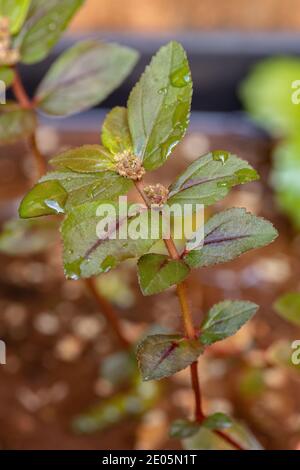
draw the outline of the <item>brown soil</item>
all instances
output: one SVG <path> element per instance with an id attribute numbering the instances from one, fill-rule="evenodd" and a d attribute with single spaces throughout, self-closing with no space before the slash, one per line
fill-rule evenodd
<path id="1" fill-rule="evenodd" d="M 167 426 L 171 418 L 190 412 L 192 401 L 187 373 L 180 374 L 164 385 L 168 388 L 167 398 L 162 397 L 147 415 L 138 419 L 128 418 L 102 432 L 85 435 L 75 434 L 71 427 L 72 418 L 104 400 L 105 392 L 97 384 L 99 380 L 99 366 L 104 357 L 118 349 L 118 344 L 108 326 L 101 320 L 97 337 L 88 340 L 74 328 L 74 320 L 90 318 L 94 321 L 102 317 L 93 298 L 88 294 L 80 281 L 65 281 L 61 267 L 60 248 L 58 243 L 42 255 L 24 258 L 1 255 L 0 288 L 0 338 L 7 343 L 7 364 L 0 366 L 0 449 L 131 449 L 143 444 L 152 448 L 178 448 L 179 442 L 163 437 L 158 440 L 154 438 L 156 417 L 161 430 Z M 201 362 L 201 375 L 206 409 L 228 409 L 238 418 L 246 421 L 260 442 L 268 449 L 295 448 L 300 440 L 299 376 L 269 365 L 264 366 L 267 385 L 263 393 L 254 399 L 239 392 L 240 376 L 251 367 L 263 362 L 261 351 L 280 338 L 299 339 L 300 333 L 276 316 L 272 308 L 273 301 L 283 291 L 299 288 L 299 240 L 293 232 L 287 220 L 279 213 L 267 182 L 270 167 L 268 142 L 238 136 L 204 136 L 196 134 L 189 137 L 164 168 L 149 178 L 150 182 L 160 175 L 160 182 L 166 184 L 188 164 L 192 157 L 188 139 L 194 139 L 205 148 L 226 148 L 249 160 L 262 175 L 262 180 L 234 191 L 215 210 L 230 206 L 246 207 L 272 220 L 280 231 L 279 239 L 267 248 L 252 252 L 231 263 L 197 272 L 189 281 L 189 289 L 195 322 L 199 323 L 204 312 L 214 303 L 224 298 L 244 298 L 262 305 L 255 319 L 239 336 L 239 340 L 220 343 L 220 348 Z M 161 295 L 145 300 L 139 292 L 133 268 L 128 267 L 128 285 L 135 301 L 130 307 L 116 307 L 128 333 L 133 337 L 148 324 L 154 323 L 180 330 L 179 310 L 173 288 Z M 26 153 L 23 147 L 0 148 L 0 212 L 2 220 L 6 220 L 17 207 L 17 202 L 28 186 L 26 175 L 31 167 L 19 159 Z M 61 144 L 76 145 L 85 142 L 97 142 L 97 135 L 76 133 L 60 135 Z"/>

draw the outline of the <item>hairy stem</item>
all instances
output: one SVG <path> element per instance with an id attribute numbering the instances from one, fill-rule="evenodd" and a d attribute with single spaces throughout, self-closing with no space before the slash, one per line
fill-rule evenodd
<path id="1" fill-rule="evenodd" d="M 85 282 L 87 287 L 93 295 L 103 314 L 109 323 L 112 327 L 114 332 L 120 343 L 124 349 L 128 349 L 130 347 L 130 343 L 123 333 L 121 324 L 119 319 L 116 313 L 109 302 L 100 294 L 98 289 L 96 285 L 95 278 L 89 278 L 85 280 Z"/>
<path id="2" fill-rule="evenodd" d="M 177 293 L 180 303 L 185 333 L 188 338 L 193 339 L 197 337 L 196 331 L 193 322 L 187 295 L 185 281 L 176 286 Z M 202 423 L 206 417 L 202 407 L 201 391 L 198 370 L 198 361 L 196 361 L 190 365 L 192 388 L 193 388 L 195 405 L 195 422 Z M 172 238 L 168 239 L 164 239 L 164 242 L 169 254 L 172 259 L 176 260 L 180 259 L 180 256 Z M 243 450 L 239 443 L 222 431 L 214 430 L 214 433 L 221 437 L 232 446 L 239 450 Z M 147 206 L 150 207 L 149 201 L 143 190 L 143 185 L 141 181 L 136 181 L 135 186 L 140 195 Z"/>

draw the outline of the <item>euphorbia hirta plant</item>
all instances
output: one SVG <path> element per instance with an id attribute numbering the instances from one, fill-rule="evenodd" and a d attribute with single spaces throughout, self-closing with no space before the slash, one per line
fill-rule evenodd
<path id="1" fill-rule="evenodd" d="M 119 240 L 97 233 L 98 216 L 97 209 L 102 203 L 111 203 L 117 207 L 117 198 L 135 187 L 149 213 L 153 204 L 162 210 L 167 205 L 201 204 L 207 207 L 224 198 L 235 185 L 247 183 L 258 179 L 258 174 L 247 162 L 228 152 L 217 150 L 198 158 L 167 188 L 160 184 L 148 185 L 144 181 L 148 173 L 161 167 L 172 154 L 174 147 L 182 140 L 188 126 L 192 94 L 192 80 L 186 53 L 178 42 L 170 42 L 155 55 L 129 96 L 127 107 L 115 107 L 104 119 L 101 136 L 102 144 L 85 146 L 69 150 L 54 157 L 51 162 L 55 171 L 47 173 L 25 197 L 20 206 L 20 217 L 25 218 L 64 213 L 61 231 L 64 248 L 64 264 L 66 276 L 71 279 L 88 278 L 110 270 L 128 258 L 138 258 L 137 267 L 139 283 L 144 296 L 156 294 L 172 286 L 176 286 L 182 314 L 183 330 L 172 334 L 154 334 L 144 338 L 137 348 L 137 357 L 143 380 L 155 380 L 170 376 L 185 368 L 190 367 L 195 400 L 195 415 L 193 421 L 181 420 L 173 424 L 171 434 L 180 437 L 188 437 L 205 427 L 226 441 L 228 445 L 238 448 L 243 446 L 230 435 L 231 418 L 219 413 L 207 417 L 202 406 L 197 363 L 199 357 L 211 345 L 232 335 L 255 314 L 259 306 L 249 301 L 225 300 L 213 306 L 207 313 L 200 326 L 193 324 L 185 282 L 192 270 L 232 260 L 248 250 L 266 245 L 276 239 L 277 233 L 271 223 L 240 208 L 229 209 L 212 216 L 205 224 L 203 244 L 191 247 L 189 240 L 180 251 L 171 236 L 165 240 L 166 254 L 155 253 L 156 240 L 151 238 Z M 117 223 L 113 229 L 118 234 L 122 227 Z"/>

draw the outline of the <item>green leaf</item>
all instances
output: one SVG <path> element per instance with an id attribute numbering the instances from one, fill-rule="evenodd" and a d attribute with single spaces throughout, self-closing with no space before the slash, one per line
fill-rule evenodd
<path id="1" fill-rule="evenodd" d="M 137 357 L 140 370 L 144 381 L 164 378 L 172 375 L 179 371 L 184 369 L 190 365 L 198 359 L 199 355 L 203 352 L 203 348 L 198 340 L 191 340 L 182 338 L 180 335 L 168 335 L 159 334 L 146 337 L 138 346 L 137 351 Z"/>
<path id="2" fill-rule="evenodd" d="M 299 84 L 296 88 L 292 88 L 292 84 L 300 78 L 300 62 L 299 58 L 294 57 L 275 57 L 263 61 L 257 65 L 243 83 L 240 92 L 241 98 L 246 109 L 254 120 L 256 120 L 260 125 L 273 133 L 281 135 L 287 135 L 299 132 L 300 114 L 300 106 L 293 102 L 293 95 L 294 91 L 299 96 Z"/>
<path id="3" fill-rule="evenodd" d="M 190 437 L 195 434 L 199 431 L 200 425 L 199 423 L 193 422 L 183 419 L 179 419 L 174 421 L 171 425 L 170 432 L 170 437 L 183 439 L 189 437 Z"/>
<path id="4" fill-rule="evenodd" d="M 126 213 L 122 214 L 122 207 L 117 203 L 113 204 L 110 200 L 83 204 L 70 211 L 62 226 L 62 234 L 64 245 L 64 259 L 65 273 L 68 278 L 76 279 L 82 277 L 90 277 L 110 270 L 126 259 L 139 257 L 146 253 L 156 241 L 151 235 L 151 230 L 155 228 L 151 224 L 151 212 L 145 209 L 139 214 L 127 217 Z M 128 232 L 134 223 L 140 227 L 140 238 L 134 239 Z M 104 211 L 100 216 L 99 208 Z M 103 224 L 100 228 L 99 223 Z"/>
<path id="5" fill-rule="evenodd" d="M 39 86 L 36 97 L 39 109 L 50 115 L 59 116 L 65 116 L 80 112 L 93 106 L 104 100 L 110 93 L 118 87 L 131 71 L 137 60 L 137 53 L 132 49 L 114 44 L 107 44 L 94 41 L 85 41 L 77 44 L 62 54 L 52 66 Z"/>
<path id="6" fill-rule="evenodd" d="M 105 199 L 114 200 L 121 194 L 126 194 L 132 185 L 132 181 L 120 176 L 116 172 L 107 171 L 99 173 L 80 173 L 69 171 L 59 171 L 48 173 L 42 177 L 37 185 L 26 195 L 21 204 L 22 209 L 22 213 L 21 217 L 34 217 L 49 214 L 48 199 L 50 196 L 52 202 L 58 209 L 59 213 L 66 212 L 70 210 L 74 207 L 89 201 L 97 201 Z M 53 193 L 50 192 L 54 189 Z"/>
<path id="7" fill-rule="evenodd" d="M 190 251 L 184 258 L 185 262 L 191 267 L 201 267 L 230 261 L 249 250 L 267 245 L 277 237 L 278 233 L 271 223 L 260 217 L 257 217 L 249 213 L 245 209 L 239 208 L 233 208 L 219 213 L 212 217 L 205 225 L 203 247 L 196 248 Z M 187 251 L 191 243 L 187 243 Z"/>
<path id="8" fill-rule="evenodd" d="M 8 17 L 10 21 L 10 33 L 14 34 L 18 33 L 22 26 L 25 20 L 30 4 L 31 0 L 0 0 L 0 16 Z"/>
<path id="9" fill-rule="evenodd" d="M 13 256 L 25 256 L 35 254 L 47 249 L 57 240 L 57 223 L 53 220 L 29 220 L 11 219 L 5 223 L 2 231 L 0 235 L 0 252 Z"/>
<path id="10" fill-rule="evenodd" d="M 300 292 L 291 292 L 283 295 L 278 299 L 276 301 L 273 306 L 276 312 L 283 318 L 296 326 L 300 326 Z"/>
<path id="11" fill-rule="evenodd" d="M 30 110 L 21 109 L 18 105 L 10 104 L 5 105 L 0 105 L 0 143 L 3 144 L 12 143 L 16 141 L 27 137 L 31 135 L 34 131 L 36 127 L 36 116 L 34 111 Z"/>
<path id="12" fill-rule="evenodd" d="M 300 136 L 295 135 L 281 142 L 277 145 L 273 154 L 273 159 L 274 163 L 271 177 L 272 179 L 272 184 L 275 190 L 278 203 L 280 207 L 288 216 L 292 221 L 296 228 L 300 229 L 300 213 L 299 209 L 300 203 L 300 187 L 299 183 L 300 175 Z"/>
<path id="13" fill-rule="evenodd" d="M 143 166 L 148 170 L 152 170 L 162 165 L 166 160 L 174 148 L 181 140 L 188 126 L 192 93 L 192 81 L 186 54 L 181 45 L 174 41 L 161 48 L 153 58 L 131 93 L 128 102 L 128 118 L 135 154 L 143 160 Z"/>
<path id="14" fill-rule="evenodd" d="M 144 295 L 152 295 L 163 291 L 167 289 L 171 286 L 179 283 L 187 277 L 190 271 L 189 267 L 181 260 L 171 260 L 167 255 L 153 254 L 146 254 L 139 259 L 137 269 L 138 267 L 138 276 L 141 289 Z"/>
<path id="15" fill-rule="evenodd" d="M 179 203 L 183 204 L 190 203 L 209 205 L 213 204 L 225 197 L 233 186 L 250 182 L 258 179 L 259 177 L 256 171 L 245 161 L 226 151 L 218 150 L 205 155 L 199 158 L 190 165 L 176 180 L 169 189 L 170 190 L 168 204 Z"/>
<path id="16" fill-rule="evenodd" d="M 224 339 L 236 333 L 247 321 L 251 319 L 258 309 L 258 305 L 247 301 L 233 301 L 227 300 L 214 305 L 210 310 L 201 328 L 200 342 L 205 345 L 209 345 L 213 343 Z"/>
<path id="17" fill-rule="evenodd" d="M 149 410 L 153 410 L 161 397 L 161 392 L 159 384 L 154 382 L 150 383 L 142 383 L 137 380 L 133 387 L 122 392 L 116 394 L 106 399 L 102 399 L 100 404 L 98 404 L 84 414 L 77 416 L 73 422 L 73 427 L 76 432 L 85 434 L 92 433 L 96 431 L 102 431 L 125 420 L 129 417 L 136 417 L 143 416 Z"/>
<path id="18" fill-rule="evenodd" d="M 108 113 L 105 119 L 103 124 L 102 129 L 101 139 L 104 146 L 109 149 L 112 154 L 116 154 L 121 153 L 127 150 L 132 152 L 132 142 L 129 128 L 128 123 L 128 113 L 126 108 L 122 107 L 115 107 Z"/>
<path id="19" fill-rule="evenodd" d="M 14 80 L 14 72 L 11 68 L 6 66 L 2 66 L 1 68 L 0 66 L 0 80 L 4 82 L 6 86 L 7 87 L 11 86 Z"/>
<path id="20" fill-rule="evenodd" d="M 232 446 L 220 436 L 213 431 L 202 426 L 197 433 L 183 440 L 183 448 L 187 450 L 235 450 L 235 447 Z M 261 446 L 254 436 L 245 425 L 243 425 L 235 421 L 230 428 L 225 431 L 228 436 L 233 438 L 237 442 L 245 449 L 250 450 L 262 450 Z"/>
<path id="21" fill-rule="evenodd" d="M 21 58 L 22 62 L 29 64 L 35 63 L 44 60 L 58 41 L 74 15 L 84 2 L 84 0 L 32 0 L 27 18 L 21 31 L 15 41 L 15 46 L 20 48 Z"/>
<path id="22" fill-rule="evenodd" d="M 215 430 L 220 430 L 229 428 L 233 425 L 232 419 L 223 413 L 219 412 L 217 412 L 212 415 L 208 416 L 202 423 L 202 427 L 203 426 L 208 429 Z"/>
<path id="23" fill-rule="evenodd" d="M 47 215 L 59 214 L 64 212 L 64 207 L 68 196 L 67 193 L 59 182 L 55 180 L 51 181 L 47 181 L 36 184 L 33 188 L 23 199 L 19 208 L 19 214 L 21 218 L 26 218 L 37 217 Z"/>
<path id="24" fill-rule="evenodd" d="M 112 155 L 103 147 L 99 145 L 84 145 L 84 146 L 68 150 L 58 155 L 51 160 L 50 163 L 55 169 L 62 170 L 69 170 L 80 173 L 96 173 L 110 170 L 114 170 L 115 166 L 113 155 Z"/>

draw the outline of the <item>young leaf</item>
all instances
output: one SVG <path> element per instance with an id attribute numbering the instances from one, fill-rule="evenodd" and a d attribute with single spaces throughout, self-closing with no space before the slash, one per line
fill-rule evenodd
<path id="1" fill-rule="evenodd" d="M 146 254 L 139 259 L 137 268 L 140 287 L 144 295 L 152 295 L 163 291 L 171 286 L 179 283 L 187 277 L 190 271 L 189 267 L 181 260 L 171 260 L 167 255 L 153 254 Z"/>
<path id="2" fill-rule="evenodd" d="M 112 154 L 116 154 L 124 152 L 125 150 L 132 151 L 132 142 L 129 128 L 128 123 L 128 113 L 126 108 L 122 107 L 115 107 L 108 113 L 105 119 L 103 124 L 102 129 L 101 139 L 104 146 L 109 149 Z"/>
<path id="3" fill-rule="evenodd" d="M 32 134 L 34 132 L 36 125 L 36 117 L 34 112 L 30 110 L 21 109 L 18 105 L 10 104 L 5 105 L 0 105 L 0 143 L 3 144 L 14 142 L 20 139 L 25 138 Z"/>
<path id="4" fill-rule="evenodd" d="M 229 417 L 223 413 L 219 412 L 218 412 L 211 415 L 209 416 L 203 421 L 202 426 L 203 426 L 208 429 L 215 430 L 219 430 L 226 429 L 231 427 L 233 423 L 230 417 Z"/>
<path id="5" fill-rule="evenodd" d="M 35 254 L 47 249 L 56 241 L 58 232 L 57 229 L 58 228 L 56 220 L 28 220 L 12 219 L 6 222 L 0 235 L 0 252 L 13 256 L 25 256 Z"/>
<path id="6" fill-rule="evenodd" d="M 196 422 L 192 422 L 184 419 L 179 419 L 174 421 L 171 425 L 170 432 L 170 437 L 182 439 L 190 437 L 198 432 L 200 427 L 200 424 Z"/>
<path id="7" fill-rule="evenodd" d="M 227 300 L 214 305 L 209 312 L 201 327 L 201 331 L 200 342 L 205 345 L 208 345 L 226 338 L 236 333 L 256 312 L 259 306 L 249 301 L 231 301 Z"/>
<path id="8" fill-rule="evenodd" d="M 55 180 L 51 181 L 46 181 L 35 185 L 31 191 L 24 196 L 19 208 L 19 214 L 21 218 L 26 218 L 37 217 L 46 215 L 59 214 L 64 212 L 64 207 L 68 196 L 67 193 L 59 182 Z"/>
<path id="9" fill-rule="evenodd" d="M 2 66 L 1 68 L 0 66 L 0 80 L 4 82 L 6 86 L 7 87 L 11 86 L 14 80 L 14 70 L 6 66 Z"/>
<path id="10" fill-rule="evenodd" d="M 47 201 L 51 196 L 52 205 L 54 202 L 60 213 L 69 211 L 74 207 L 89 201 L 94 201 L 107 199 L 110 200 L 115 200 L 119 195 L 127 193 L 132 184 L 131 180 L 121 177 L 117 173 L 109 171 L 98 173 L 80 173 L 69 171 L 59 171 L 48 173 L 40 179 L 39 183 L 33 187 L 31 191 L 27 193 L 20 206 L 20 216 L 26 218 L 31 217 L 35 217 L 49 214 L 49 209 Z M 50 194 L 53 188 L 52 183 L 57 190 Z"/>
<path id="11" fill-rule="evenodd" d="M 121 214 L 121 208 L 118 203 L 114 204 L 110 201 L 87 203 L 74 208 L 67 216 L 62 226 L 62 234 L 64 246 L 64 261 L 65 273 L 68 278 L 76 279 L 80 277 L 90 277 L 110 270 L 126 259 L 139 257 L 146 253 L 156 241 L 151 236 L 151 220 L 150 211 L 145 210 L 138 214 L 131 217 Z M 135 239 L 128 232 L 131 224 L 137 224 L 140 237 Z M 99 207 L 104 214 L 99 215 Z"/>
<path id="12" fill-rule="evenodd" d="M 232 260 L 247 251 L 256 248 L 261 247 L 270 243 L 277 237 L 278 233 L 271 223 L 261 217 L 257 217 L 249 213 L 245 209 L 239 208 L 233 208 L 219 213 L 214 216 L 206 223 L 204 233 L 204 243 L 202 248 L 194 249 L 189 252 L 184 257 L 185 262 L 191 267 L 201 267 L 226 262 Z M 189 242 L 185 248 L 189 250 Z"/>
<path id="13" fill-rule="evenodd" d="M 153 170 L 163 164 L 173 149 L 181 140 L 184 135 L 188 125 L 192 92 L 192 81 L 186 54 L 181 45 L 176 42 L 171 42 L 160 49 L 151 62 L 130 94 L 128 102 L 128 116 L 129 126 L 133 142 L 134 153 L 143 160 L 143 166 L 148 170 Z"/>
<path id="14" fill-rule="evenodd" d="M 80 173 L 96 173 L 110 170 L 114 170 L 115 166 L 113 155 L 100 145 L 84 145 L 84 146 L 68 150 L 58 155 L 51 160 L 50 163 L 55 169 L 62 170 L 69 170 Z"/>
<path id="15" fill-rule="evenodd" d="M 85 0 L 31 0 L 31 3 L 28 15 L 22 30 L 16 38 L 15 45 L 20 48 L 21 58 L 22 62 L 29 64 L 35 63 L 43 60 L 47 56 L 58 41 L 74 15 Z"/>
<path id="16" fill-rule="evenodd" d="M 11 34 L 15 34 L 19 32 L 25 20 L 30 4 L 31 0 L 0 0 L 0 16 L 3 16 L 9 18 L 9 25 Z"/>
<path id="17" fill-rule="evenodd" d="M 137 351 L 137 358 L 142 376 L 144 381 L 158 379 L 170 376 L 183 369 L 184 369 L 196 361 L 199 356 L 203 351 L 203 348 L 198 340 L 192 340 L 184 339 L 179 335 L 166 335 L 159 334 L 146 337 L 138 346 Z"/>
<path id="18" fill-rule="evenodd" d="M 276 312 L 283 318 L 296 326 L 300 326 L 300 292 L 291 292 L 283 295 L 275 302 L 273 306 Z"/>
<path id="19" fill-rule="evenodd" d="M 130 72 L 137 60 L 137 52 L 132 49 L 114 44 L 107 44 L 94 41 L 85 41 L 77 44 L 62 54 L 52 66 L 39 86 L 36 97 L 38 103 L 39 109 L 50 115 L 59 116 L 66 116 L 80 112 L 93 106 L 104 100 L 113 90 L 117 88 Z"/>
<path id="20" fill-rule="evenodd" d="M 207 205 L 213 204 L 225 197 L 233 186 L 256 180 L 259 178 L 257 172 L 245 161 L 226 151 L 218 150 L 205 155 L 199 158 L 190 165 L 177 179 L 170 187 L 168 204 L 177 203 L 195 203 Z"/>

